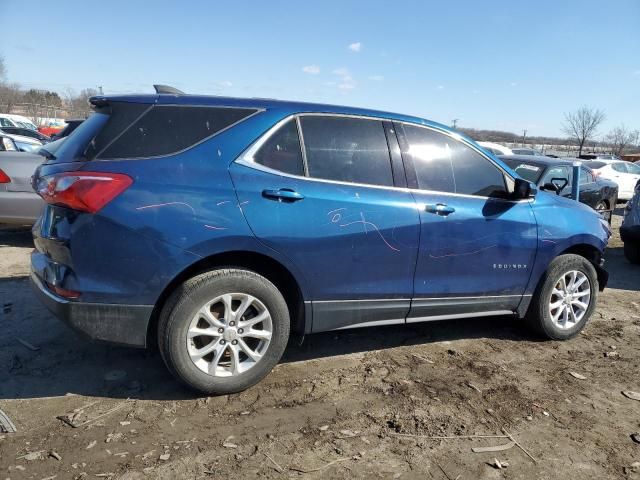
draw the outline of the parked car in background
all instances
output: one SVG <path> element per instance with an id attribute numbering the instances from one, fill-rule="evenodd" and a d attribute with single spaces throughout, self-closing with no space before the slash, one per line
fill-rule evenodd
<path id="1" fill-rule="evenodd" d="M 66 126 L 60 131 L 52 135 L 52 140 L 57 140 L 65 137 L 71 134 L 85 119 L 71 119 L 66 121 Z"/>
<path id="2" fill-rule="evenodd" d="M 585 160 L 611 160 L 622 161 L 622 159 L 618 156 L 614 154 L 600 153 L 594 153 L 590 154 L 581 154 L 578 158 Z"/>
<path id="3" fill-rule="evenodd" d="M 11 138 L 14 142 L 19 151 L 32 153 L 36 153 L 42 147 L 43 143 L 35 139 L 35 138 L 7 133 L 4 130 L 0 129 L 0 134 Z"/>
<path id="4" fill-rule="evenodd" d="M 4 114 L 2 115 L 10 119 L 19 127 L 28 128 L 32 130 L 37 130 L 37 126 L 28 118 L 24 116 L 15 114 Z"/>
<path id="5" fill-rule="evenodd" d="M 38 130 L 41 133 L 46 135 L 50 137 L 55 134 L 63 130 L 65 126 L 65 122 L 50 122 L 45 125 L 39 127 Z"/>
<path id="6" fill-rule="evenodd" d="M 495 155 L 512 155 L 513 153 L 510 148 L 497 143 L 480 141 L 482 142 L 477 142 L 481 147 Z"/>
<path id="7" fill-rule="evenodd" d="M 597 160 L 585 161 L 585 164 L 591 168 L 598 176 L 614 181 L 619 186 L 618 199 L 625 201 L 630 200 L 634 194 L 635 187 L 640 177 L 640 166 L 630 162 L 619 160 L 612 160 L 605 159 Z"/>
<path id="8" fill-rule="evenodd" d="M 472 141 L 444 126 L 414 117 L 356 108 L 281 101 L 172 94 L 93 97 L 95 111 L 34 174 L 34 186 L 48 205 L 33 229 L 32 281 L 39 298 L 61 319 L 91 338 L 134 346 L 157 344 L 170 371 L 189 386 L 202 392 L 221 394 L 240 391 L 260 381 L 278 362 L 291 335 L 358 327 L 497 315 L 522 317 L 541 334 L 554 339 L 568 339 L 581 332 L 595 308 L 597 294 L 608 282 L 601 260 L 610 232 L 607 222 L 588 206 L 537 189 Z"/>
<path id="9" fill-rule="evenodd" d="M 17 123 L 15 123 L 10 117 L 5 114 L 0 114 L 0 128 L 9 127 L 18 127 Z"/>
<path id="10" fill-rule="evenodd" d="M 2 127 L 2 131 L 9 134 L 19 135 L 21 136 L 33 138 L 43 143 L 50 142 L 51 138 L 35 130 L 25 127 Z"/>
<path id="11" fill-rule="evenodd" d="M 517 155 L 530 155 L 535 156 L 542 157 L 546 156 L 540 151 L 532 148 L 513 148 L 512 150 L 512 154 Z"/>
<path id="12" fill-rule="evenodd" d="M 0 223 L 5 223 L 25 225 L 32 225 L 40 214 L 44 205 L 42 198 L 35 193 L 31 184 L 31 178 L 37 168 L 44 160 L 43 156 L 17 151 L 0 151 Z"/>
<path id="13" fill-rule="evenodd" d="M 621 238 L 624 244 L 624 252 L 625 256 L 631 263 L 640 264 L 640 181 L 636 186 L 634 195 L 625 207 L 623 222 L 620 228 L 620 232 Z"/>
<path id="14" fill-rule="evenodd" d="M 523 178 L 537 185 L 540 189 L 555 192 L 561 196 L 570 198 L 573 185 L 573 161 L 580 161 L 577 159 L 563 160 L 547 157 L 520 155 L 500 156 L 503 161 Z M 616 183 L 598 176 L 588 167 L 581 166 L 579 184 L 579 201 L 591 207 L 600 213 L 611 223 L 612 213 L 618 199 L 618 187 Z"/>
<path id="15" fill-rule="evenodd" d="M 16 145 L 14 139 L 9 136 L 5 134 L 0 130 L 0 152 L 5 151 L 18 151 L 18 147 Z"/>

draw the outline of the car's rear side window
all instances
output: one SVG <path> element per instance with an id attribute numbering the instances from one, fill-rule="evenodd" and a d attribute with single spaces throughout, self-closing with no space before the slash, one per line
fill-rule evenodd
<path id="1" fill-rule="evenodd" d="M 143 158 L 169 155 L 177 153 L 195 145 L 256 112 L 255 109 L 220 107 L 213 107 L 162 105 L 156 105 L 150 109 L 131 125 L 117 138 L 102 151 L 98 153 L 97 158 L 119 159 L 124 158 Z"/>
<path id="2" fill-rule="evenodd" d="M 315 178 L 354 183 L 387 186 L 393 186 L 393 178 L 390 155 L 382 122 L 377 120 L 346 117 L 323 116 L 302 116 L 300 120 L 309 176 Z"/>
<path id="3" fill-rule="evenodd" d="M 304 176 L 304 165 L 301 147 L 296 120 L 291 118 L 272 135 L 267 140 L 254 155 L 254 161 L 266 167 L 286 173 L 294 175 Z"/>

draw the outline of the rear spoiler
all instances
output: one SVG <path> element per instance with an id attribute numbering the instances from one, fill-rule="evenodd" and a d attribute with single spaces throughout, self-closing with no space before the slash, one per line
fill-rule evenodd
<path id="1" fill-rule="evenodd" d="M 153 86 L 155 90 L 156 94 L 183 95 L 186 93 L 176 88 L 167 85 L 155 84 Z M 108 106 L 110 99 L 108 96 L 100 95 L 98 96 L 94 96 L 88 99 L 90 105 L 95 108 L 99 108 Z"/>

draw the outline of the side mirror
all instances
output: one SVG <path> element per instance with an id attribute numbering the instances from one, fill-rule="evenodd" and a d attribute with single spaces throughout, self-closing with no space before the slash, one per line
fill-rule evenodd
<path id="1" fill-rule="evenodd" d="M 561 189 L 560 190 L 559 186 L 551 182 L 548 182 L 541 186 L 542 191 L 543 190 L 556 192 L 554 193 L 559 194 Z"/>
<path id="2" fill-rule="evenodd" d="M 516 199 L 523 199 L 534 198 L 537 193 L 537 189 L 535 185 L 528 181 L 520 178 L 516 178 L 514 182 L 514 188 L 513 197 Z"/>

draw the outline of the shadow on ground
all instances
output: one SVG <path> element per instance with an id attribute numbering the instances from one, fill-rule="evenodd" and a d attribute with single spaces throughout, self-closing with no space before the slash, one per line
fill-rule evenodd
<path id="1" fill-rule="evenodd" d="M 183 387 L 169 374 L 157 352 L 88 342 L 70 330 L 41 307 L 28 289 L 28 280 L 16 279 L 11 286 L 8 282 L 0 284 L 0 294 L 9 287 L 14 291 L 19 291 L 22 298 L 12 304 L 11 312 L 0 314 L 0 331 L 4 332 L 0 341 L 0 399 L 29 399 L 74 394 L 120 398 L 171 400 L 194 398 L 198 396 Z M 495 338 L 519 340 L 531 339 L 524 328 L 511 318 L 478 318 L 443 322 L 436 322 L 414 325 L 356 329 L 349 331 L 325 333 L 307 336 L 302 343 L 291 341 L 281 364 L 411 345 L 471 338 Z M 36 352 L 21 343 L 18 338 L 40 349 Z"/>

